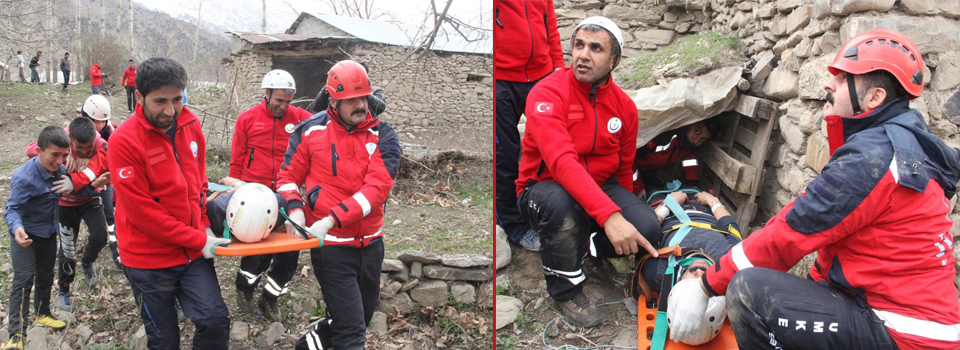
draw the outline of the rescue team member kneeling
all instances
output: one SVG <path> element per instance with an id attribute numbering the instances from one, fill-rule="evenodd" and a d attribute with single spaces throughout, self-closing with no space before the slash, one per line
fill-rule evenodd
<path id="1" fill-rule="evenodd" d="M 227 308 L 222 297 L 210 250 L 214 244 L 228 244 L 231 240 L 214 237 L 205 210 L 205 194 L 208 183 L 206 173 L 205 140 L 198 118 L 182 104 L 182 93 L 187 81 L 186 71 L 178 62 L 164 58 L 150 58 L 140 64 L 136 80 L 138 105 L 133 116 L 112 134 L 108 154 L 108 161 L 117 200 L 116 217 L 116 233 L 125 275 L 129 281 L 146 330 L 149 349 L 177 349 L 180 341 L 178 320 L 175 305 L 178 300 L 184 314 L 197 326 L 192 343 L 195 349 L 227 349 L 229 344 L 229 321 Z"/>
<path id="2" fill-rule="evenodd" d="M 896 32 L 872 29 L 853 38 L 842 47 L 828 69 L 835 76 L 824 84 L 828 101 L 824 110 L 832 156 L 818 177 L 809 184 L 806 190 L 765 225 L 725 255 L 698 281 L 682 281 L 673 288 L 686 302 L 669 306 L 674 315 L 671 326 L 686 329 L 701 319 L 708 295 L 727 295 L 727 311 L 740 349 L 957 349 L 960 345 L 960 305 L 954 280 L 955 273 L 949 201 L 955 195 L 960 174 L 960 150 L 948 147 L 930 132 L 919 111 L 909 108 L 909 100 L 920 96 L 923 88 L 923 64 L 921 54 L 911 40 Z M 784 272 L 814 250 L 819 254 L 807 280 Z"/>
<path id="3" fill-rule="evenodd" d="M 384 257 L 383 228 L 384 204 L 393 185 L 400 161 L 400 147 L 395 130 L 368 110 L 367 103 L 372 90 L 367 73 L 358 62 L 347 60 L 338 62 L 329 72 L 325 88 L 330 94 L 329 107 L 318 115 L 321 119 L 303 132 L 302 142 L 298 144 L 290 162 L 280 171 L 280 192 L 288 200 L 290 220 L 299 225 L 309 224 L 311 233 L 325 238 L 324 246 L 311 250 L 311 259 L 328 311 L 325 319 L 298 341 L 297 349 L 333 348 L 339 350 L 364 349 L 365 331 L 378 302 L 381 265 Z M 307 190 L 306 198 L 301 197 L 299 189 L 304 183 Z M 294 231 L 289 222 L 287 230 Z"/>
<path id="4" fill-rule="evenodd" d="M 539 82 L 528 95 L 526 109 L 527 121 L 518 180 L 518 207 L 524 219 L 540 237 L 542 262 L 549 294 L 570 324 L 582 327 L 598 326 L 603 319 L 599 309 L 582 293 L 585 276 L 581 268 L 587 253 L 602 258 L 638 253 L 638 247 L 656 255 L 651 243 L 660 240 L 661 232 L 654 210 L 632 193 L 632 166 L 635 154 L 638 118 L 635 104 L 613 81 L 610 74 L 621 58 L 622 34 L 616 24 L 604 17 L 590 17 L 581 22 L 575 29 L 571 39 L 572 55 L 571 66 L 553 73 Z"/>

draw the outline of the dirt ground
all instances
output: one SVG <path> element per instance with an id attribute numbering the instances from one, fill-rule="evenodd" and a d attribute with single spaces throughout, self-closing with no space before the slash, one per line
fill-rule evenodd
<path id="1" fill-rule="evenodd" d="M 386 258 L 394 258 L 403 249 L 416 249 L 436 253 L 467 253 L 493 255 L 493 243 L 490 221 L 492 210 L 492 159 L 488 156 L 490 147 L 489 142 L 476 152 L 451 153 L 427 152 L 430 156 L 405 155 L 397 181 L 387 205 L 385 227 Z M 0 207 L 4 207 L 9 193 L 9 179 L 14 170 L 27 160 L 23 151 L 45 125 L 66 126 L 89 93 L 88 85 L 71 86 L 69 92 L 61 92 L 59 87 L 0 83 Z M 64 331 L 56 333 L 73 349 L 128 349 L 130 339 L 142 324 L 129 286 L 120 269 L 111 262 L 108 249 L 103 249 L 97 262 L 101 276 L 101 286 L 90 291 L 78 276 L 73 286 L 74 319 Z M 430 349 L 439 348 L 462 349 L 489 348 L 492 336 L 492 311 L 473 304 L 456 304 L 388 320 L 388 333 L 380 338 L 368 332 L 367 347 L 390 349 Z M 290 292 L 280 299 L 285 333 L 270 349 L 289 349 L 306 328 L 311 316 L 322 315 L 324 308 L 321 292 L 309 264 L 309 252 L 301 252 L 297 273 L 290 285 Z M 241 321 L 249 324 L 250 334 L 246 341 L 230 341 L 233 348 L 261 349 L 255 338 L 270 326 L 260 315 L 242 315 L 236 306 L 234 284 L 239 258 L 217 258 L 216 264 L 221 289 L 233 322 Z M 7 258 L 0 260 L 0 319 L 6 317 L 12 273 Z M 110 98 L 115 122 L 122 122 L 127 115 L 125 97 L 121 94 Z M 212 180 L 225 175 L 228 159 L 220 157 L 209 165 L 208 175 Z M 194 325 L 188 320 L 181 322 L 181 347 L 191 348 Z M 90 328 L 93 334 L 87 343 L 78 344 L 78 328 L 82 325 Z M 0 234 L 0 258 L 9 256 L 10 237 Z M 78 249 L 85 244 L 83 228 Z M 401 142 L 406 137 L 401 130 Z"/>

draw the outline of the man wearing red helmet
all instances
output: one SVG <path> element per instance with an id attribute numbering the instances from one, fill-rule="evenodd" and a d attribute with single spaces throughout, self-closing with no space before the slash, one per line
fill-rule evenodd
<path id="1" fill-rule="evenodd" d="M 330 96 L 327 109 L 299 125 L 294 131 L 294 136 L 300 136 L 300 142 L 295 144 L 291 139 L 290 147 L 293 151 L 289 163 L 283 166 L 278 177 L 279 192 L 287 199 L 290 221 L 286 225 L 289 232 L 297 229 L 293 225 L 306 226 L 311 233 L 324 238 L 324 246 L 311 250 L 311 261 L 327 307 L 327 316 L 297 342 L 297 349 L 364 349 L 365 331 L 378 302 L 380 274 L 384 254 L 383 229 L 384 204 L 391 189 L 398 169 L 401 151 L 396 132 L 368 110 L 368 97 L 373 91 L 366 71 L 357 61 L 345 60 L 337 63 L 329 72 L 325 88 Z M 302 197 L 298 189 L 304 184 L 307 194 Z"/>
<path id="2" fill-rule="evenodd" d="M 957 349 L 960 344 L 960 305 L 954 280 L 955 273 L 949 201 L 956 194 L 960 171 L 960 150 L 948 147 L 930 132 L 919 111 L 909 108 L 909 100 L 921 96 L 923 85 L 923 64 L 921 54 L 910 40 L 898 33 L 884 30 L 871 30 L 854 37 L 841 48 L 828 70 L 835 76 L 824 84 L 828 101 L 824 108 L 832 158 L 802 194 L 784 208 L 761 229 L 736 246 L 699 280 L 681 281 L 674 288 L 672 297 L 682 297 L 687 303 L 677 305 L 670 321 L 672 339 L 684 339 L 701 319 L 708 295 L 727 295 L 727 310 L 740 348 L 755 349 Z M 783 272 L 812 251 L 819 253 L 807 280 Z"/>

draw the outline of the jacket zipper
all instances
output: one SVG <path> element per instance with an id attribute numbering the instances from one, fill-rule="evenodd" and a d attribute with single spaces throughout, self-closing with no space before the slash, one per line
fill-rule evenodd
<path id="1" fill-rule="evenodd" d="M 333 176 L 337 176 L 337 173 L 336 162 L 338 158 L 338 155 L 336 151 L 335 144 L 331 143 L 331 156 L 332 170 Z"/>
<path id="2" fill-rule="evenodd" d="M 549 43 L 550 42 L 549 35 L 549 27 L 547 21 L 547 14 L 545 13 L 544 12 L 543 17 L 544 27 L 546 35 L 547 41 L 545 42 Z"/>
<path id="3" fill-rule="evenodd" d="M 501 23 L 499 19 L 499 14 L 500 10 L 498 7 L 496 10 L 496 23 L 503 29 L 505 28 L 502 23 Z"/>
<path id="4" fill-rule="evenodd" d="M 255 148 L 251 148 L 250 151 L 248 162 L 247 169 L 250 169 L 254 156 L 254 154 Z"/>
<path id="5" fill-rule="evenodd" d="M 527 7 L 527 3 L 528 2 L 524 1 L 524 5 L 525 15 L 526 20 L 530 34 L 531 46 L 530 54 L 528 58 L 532 57 L 534 55 L 535 49 L 533 42 L 533 38 L 532 27 L 530 23 L 529 15 Z M 524 72 L 527 83 L 531 81 L 531 80 L 527 73 L 526 63 L 524 67 Z"/>
<path id="6" fill-rule="evenodd" d="M 181 171 L 185 183 L 188 183 L 180 161 L 179 156 L 177 152 L 177 147 L 175 141 L 176 130 L 174 136 L 174 137 L 171 141 L 173 147 L 173 151 L 178 167 Z M 186 258 L 188 259 L 188 262 L 193 262 L 189 255 L 185 247 L 182 248 Z M 191 122 L 177 127 L 177 130 L 193 123 L 193 121 Z M 193 225 L 193 214 L 191 208 L 190 213 L 191 217 L 190 220 L 190 224 Z M 189 203 L 189 187 L 186 195 L 187 199 L 187 203 Z M 170 139 L 166 133 L 162 133 L 165 138 Z"/>
<path id="7" fill-rule="evenodd" d="M 272 138 L 270 159 L 272 168 L 271 177 L 271 189 L 275 189 L 277 181 L 276 180 L 276 176 L 279 174 L 276 170 L 275 152 L 276 132 L 277 123 L 280 119 L 275 118 L 274 124 L 274 128 Z"/>

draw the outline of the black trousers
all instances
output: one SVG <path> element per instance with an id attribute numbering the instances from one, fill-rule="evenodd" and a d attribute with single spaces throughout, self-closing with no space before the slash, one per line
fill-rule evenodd
<path id="1" fill-rule="evenodd" d="M 529 227 L 523 220 L 517 207 L 516 181 L 518 176 L 521 147 L 521 139 L 517 129 L 520 117 L 524 110 L 528 93 L 537 82 L 526 83 L 497 80 L 496 85 L 496 214 L 497 222 L 505 231 L 513 242 L 518 242 Z"/>
<path id="2" fill-rule="evenodd" d="M 739 271 L 730 282 L 726 296 L 726 309 L 740 349 L 898 349 L 883 323 L 873 312 L 864 299 L 853 296 L 824 282 L 818 282 L 769 269 L 753 267 Z"/>
<path id="3" fill-rule="evenodd" d="M 63 89 L 66 90 L 68 86 L 69 78 L 71 70 L 62 70 L 62 73 L 64 78 L 63 85 Z"/>
<path id="4" fill-rule="evenodd" d="M 80 262 L 87 264 L 93 263 L 107 243 L 106 223 L 102 206 L 98 196 L 82 205 L 71 207 L 59 206 L 60 234 L 60 243 L 58 251 L 58 284 L 60 292 L 69 293 L 71 284 L 75 278 L 76 268 L 78 235 L 81 221 L 85 222 L 89 230 L 88 240 Z"/>
<path id="5" fill-rule="evenodd" d="M 50 295 L 53 282 L 57 245 L 57 238 L 54 234 L 47 238 L 43 238 L 27 233 L 28 237 L 33 241 L 29 247 L 25 248 L 19 245 L 11 235 L 10 240 L 10 257 L 14 272 L 13 281 L 10 296 L 9 321 L 8 331 L 10 335 L 20 334 L 26 337 L 29 326 L 29 313 L 31 289 L 33 289 L 34 297 L 34 310 L 37 315 L 50 315 Z"/>
<path id="6" fill-rule="evenodd" d="M 319 282 L 327 309 L 327 318 L 331 320 L 330 324 L 319 325 L 305 335 L 297 345 L 306 345 L 306 337 L 316 336 L 321 339 L 330 339 L 333 348 L 339 350 L 363 350 L 365 342 L 365 332 L 378 303 L 379 293 L 380 273 L 384 256 L 384 246 L 382 238 L 377 238 L 366 247 L 358 248 L 350 246 L 325 246 L 311 250 L 311 258 L 316 278 Z"/>
<path id="7" fill-rule="evenodd" d="M 292 252 L 242 257 L 236 279 L 236 286 L 239 291 L 252 292 L 258 285 L 264 272 L 267 272 L 267 279 L 264 285 L 264 297 L 274 301 L 280 296 L 287 292 L 287 287 L 296 272 L 299 255 L 299 251 Z M 211 223 L 211 228 L 216 235 L 220 236 L 224 229 L 226 214 L 226 209 L 234 192 L 219 195 L 208 203 L 207 209 L 208 217 Z M 285 220 L 283 216 L 279 216 L 274 228 L 274 232 L 284 225 Z M 286 207 L 286 201 L 281 195 L 276 194 L 279 206 Z"/>
<path id="8" fill-rule="evenodd" d="M 541 256 L 548 292 L 554 300 L 563 301 L 572 299 L 581 293 L 586 277 L 583 273 L 582 266 L 587 254 L 600 258 L 618 257 L 601 225 L 588 215 L 581 205 L 575 201 L 561 185 L 553 181 L 541 181 L 526 187 L 519 197 L 518 205 L 525 220 L 540 236 L 541 244 Z M 619 206 L 625 219 L 636 227 L 642 236 L 651 242 L 658 242 L 662 233 L 656 214 L 653 209 L 630 191 L 620 186 L 616 179 L 612 179 L 600 187 L 613 202 Z"/>
<path id="9" fill-rule="evenodd" d="M 136 105 L 136 101 L 134 93 L 135 91 L 135 87 L 133 86 L 125 86 L 125 92 L 126 92 L 128 111 L 132 111 Z"/>
<path id="10" fill-rule="evenodd" d="M 149 349 L 178 349 L 180 340 L 178 318 L 175 305 L 178 300 L 185 316 L 190 318 L 196 327 L 193 342 L 193 349 L 227 349 L 229 345 L 229 332 L 230 322 L 227 308 L 222 297 L 213 261 L 209 259 L 199 258 L 187 264 L 161 269 L 140 269 L 124 267 L 124 273 L 129 281 L 146 330 Z"/>

